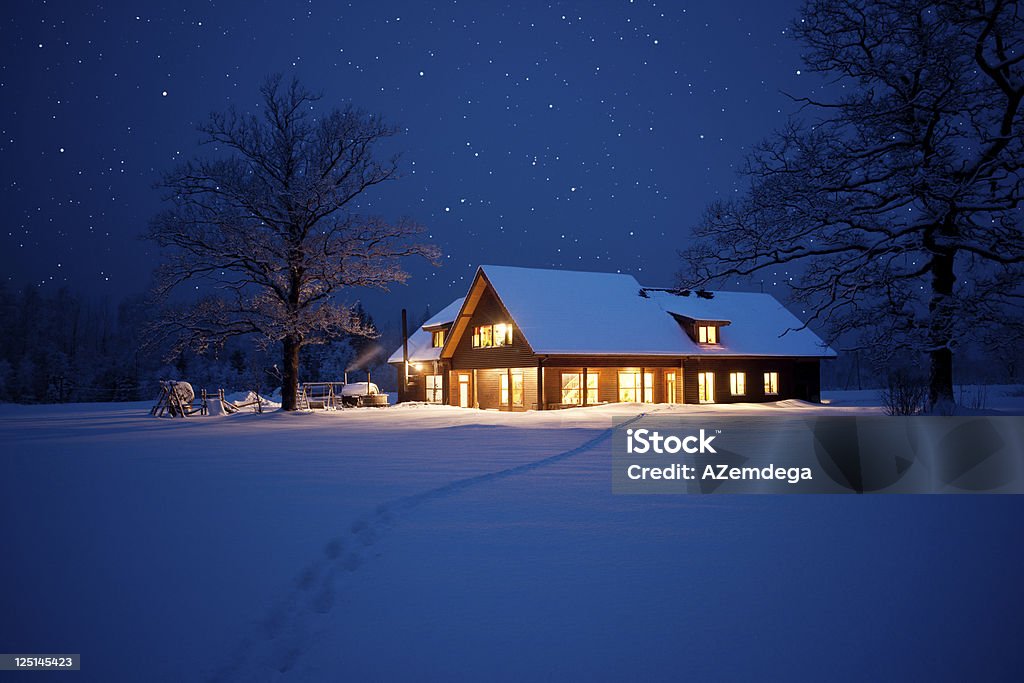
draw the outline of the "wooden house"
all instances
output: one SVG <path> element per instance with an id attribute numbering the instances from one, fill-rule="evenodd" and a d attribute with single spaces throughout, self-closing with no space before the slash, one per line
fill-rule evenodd
<path id="1" fill-rule="evenodd" d="M 758 293 L 686 291 L 643 287 L 630 275 L 494 266 L 480 266 L 465 297 L 452 302 L 409 336 L 408 343 L 388 358 L 398 371 L 399 401 L 421 401 L 465 407 L 508 410 L 554 409 L 617 402 L 680 403 L 764 402 L 793 398 L 816 402 L 820 400 L 820 361 L 836 354 L 771 295 Z"/>

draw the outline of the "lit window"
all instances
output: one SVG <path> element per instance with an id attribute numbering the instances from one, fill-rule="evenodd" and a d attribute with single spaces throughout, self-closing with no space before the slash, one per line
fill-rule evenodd
<path id="1" fill-rule="evenodd" d="M 443 346 L 445 337 L 445 333 L 444 330 L 437 330 L 432 333 L 432 346 L 435 348 L 439 348 Z"/>
<path id="2" fill-rule="evenodd" d="M 644 373 L 643 378 L 643 395 L 641 398 L 641 384 L 640 373 L 635 371 L 624 371 L 618 373 L 619 385 L 619 402 L 640 402 L 642 397 L 644 403 L 653 403 L 653 373 Z"/>
<path id="3" fill-rule="evenodd" d="M 494 346 L 507 346 L 512 344 L 512 324 L 501 323 L 493 325 L 493 340 Z"/>
<path id="4" fill-rule="evenodd" d="M 697 327 L 698 335 L 698 339 L 699 343 L 713 344 L 717 344 L 717 326 L 701 325 Z"/>
<path id="5" fill-rule="evenodd" d="M 713 372 L 698 372 L 698 398 L 700 403 L 713 403 L 715 400 L 715 378 Z"/>
<path id="6" fill-rule="evenodd" d="M 677 376 L 675 372 L 668 372 L 666 375 L 666 403 L 676 403 L 677 394 L 676 383 L 676 378 Z"/>
<path id="7" fill-rule="evenodd" d="M 485 348 L 492 347 L 507 346 L 512 344 L 513 328 L 512 324 L 503 323 L 473 327 L 472 346 L 475 348 Z"/>
<path id="8" fill-rule="evenodd" d="M 764 372 L 764 394 L 778 394 L 778 372 Z"/>
<path id="9" fill-rule="evenodd" d="M 591 405 L 599 403 L 598 387 L 599 377 L 598 373 L 590 371 L 587 375 L 586 385 L 587 393 L 586 397 L 587 403 Z"/>
<path id="10" fill-rule="evenodd" d="M 523 375 L 521 371 L 512 371 L 512 406 L 523 406 Z M 500 379 L 500 405 L 509 405 L 509 373 L 503 372 Z"/>
<path id="11" fill-rule="evenodd" d="M 561 403 L 571 405 L 581 405 L 581 373 L 561 373 Z"/>
<path id="12" fill-rule="evenodd" d="M 429 403 L 443 403 L 443 386 L 442 375 L 426 375 L 426 393 L 425 400 Z"/>
<path id="13" fill-rule="evenodd" d="M 731 394 L 735 396 L 741 395 L 745 395 L 746 392 L 745 387 L 745 373 L 741 372 L 730 373 L 730 386 Z"/>

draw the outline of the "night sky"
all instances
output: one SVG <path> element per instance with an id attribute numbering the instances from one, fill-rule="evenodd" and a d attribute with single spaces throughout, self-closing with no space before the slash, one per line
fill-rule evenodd
<path id="1" fill-rule="evenodd" d="M 0 134 L 3 276 L 13 288 L 65 286 L 111 303 L 146 289 L 160 254 L 139 236 L 160 205 L 159 173 L 198 152 L 196 124 L 230 104 L 249 110 L 258 100 L 258 85 L 269 72 L 293 74 L 325 95 L 324 106 L 350 101 L 402 127 L 391 148 L 403 151 L 404 177 L 367 197 L 360 208 L 394 218 L 407 215 L 424 225 L 445 254 L 443 268 L 409 262 L 413 278 L 390 297 L 355 292 L 379 318 L 405 306 L 417 312 L 429 302 L 435 310 L 463 292 L 478 263 L 632 272 L 646 285 L 670 285 L 679 266 L 676 254 L 706 203 L 739 187 L 735 172 L 749 146 L 781 124 L 792 107 L 781 92 L 807 94 L 812 84 L 800 71 L 799 46 L 786 34 L 799 2 L 671 3 L 621 0 L 613 2 L 538 3 L 446 2 L 219 2 L 182 4 L 55 2 L 6 3 L 0 33 Z"/>

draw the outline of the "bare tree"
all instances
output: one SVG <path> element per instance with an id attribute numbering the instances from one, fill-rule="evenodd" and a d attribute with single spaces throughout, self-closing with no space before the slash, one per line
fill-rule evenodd
<path id="1" fill-rule="evenodd" d="M 296 409 L 300 351 L 304 345 L 320 343 L 342 334 L 372 334 L 348 306 L 337 302 L 334 296 L 343 289 L 363 287 L 383 288 L 407 279 L 399 259 L 415 255 L 436 259 L 436 248 L 413 241 L 421 229 L 406 219 L 394 223 L 352 212 L 355 201 L 366 191 L 397 176 L 397 157 L 379 162 L 374 155 L 376 144 L 398 132 L 379 118 L 350 107 L 319 113 L 314 104 L 320 99 L 294 80 L 287 84 L 274 75 L 261 87 L 263 114 L 214 113 L 200 129 L 215 154 L 180 166 L 162 177 L 171 207 L 154 218 L 148 235 L 171 253 L 159 270 L 158 294 L 165 295 L 185 281 L 206 280 L 220 291 L 187 308 L 172 310 L 154 328 L 156 338 L 169 339 L 172 352 L 222 344 L 228 337 L 249 334 L 282 346 L 282 408 Z"/>
<path id="2" fill-rule="evenodd" d="M 929 400 L 953 402 L 953 351 L 959 344 L 978 343 L 985 329 L 1010 321 L 1020 329 L 1024 246 L 1020 206 L 1024 180 L 1024 140 L 1021 102 L 1024 97 L 1024 26 L 1017 1 L 1009 0 L 809 0 L 793 27 L 809 71 L 823 75 L 832 98 L 795 98 L 802 116 L 755 148 L 743 170 L 750 187 L 738 199 L 710 205 L 696 229 L 693 246 L 681 253 L 686 264 L 680 279 L 689 286 L 771 270 L 790 270 L 793 299 L 812 311 L 813 321 L 827 327 L 831 340 L 854 337 L 875 350 L 910 348 L 929 357 Z"/>

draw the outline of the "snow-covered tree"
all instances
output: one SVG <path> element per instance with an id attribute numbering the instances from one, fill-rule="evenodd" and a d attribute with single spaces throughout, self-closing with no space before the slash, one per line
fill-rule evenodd
<path id="1" fill-rule="evenodd" d="M 683 285 L 695 286 L 718 280 L 789 270 L 794 299 L 830 330 L 832 339 L 856 337 L 872 350 L 910 348 L 929 357 L 931 402 L 953 401 L 953 352 L 960 345 L 980 343 L 994 326 L 1006 335 L 1020 334 L 1024 237 L 1020 205 L 1024 189 L 1024 20 L 1017 2 L 1006 0 L 809 0 L 792 30 L 805 49 L 806 71 L 822 75 L 829 97 L 797 97 L 801 117 L 757 147 L 744 169 L 749 186 L 737 199 L 711 204 L 696 229 L 693 246 L 684 251 Z"/>
<path id="2" fill-rule="evenodd" d="M 152 220 L 150 237 L 171 253 L 160 271 L 158 293 L 164 295 L 184 281 L 206 280 L 221 289 L 218 295 L 205 297 L 189 308 L 170 311 L 153 330 L 157 336 L 172 339 L 172 352 L 190 347 L 199 351 L 237 335 L 253 334 L 282 346 L 282 408 L 295 410 L 300 351 L 305 346 L 347 334 L 373 334 L 347 306 L 334 300 L 340 290 L 358 287 L 386 288 L 407 278 L 399 259 L 414 255 L 435 258 L 435 248 L 414 241 L 421 229 L 405 218 L 396 222 L 354 213 L 355 202 L 368 190 L 397 176 L 397 159 L 377 160 L 374 148 L 398 131 L 379 118 L 351 107 L 322 111 L 315 108 L 319 98 L 294 79 L 289 85 L 276 75 L 263 84 L 261 114 L 215 113 L 200 129 L 214 154 L 185 164 L 164 175 L 162 183 L 171 207 Z"/>
<path id="3" fill-rule="evenodd" d="M 338 381 L 342 379 L 356 355 L 351 343 L 352 339 L 344 339 L 332 342 L 324 346 L 322 355 L 320 359 L 320 378 L 326 381 Z"/>

